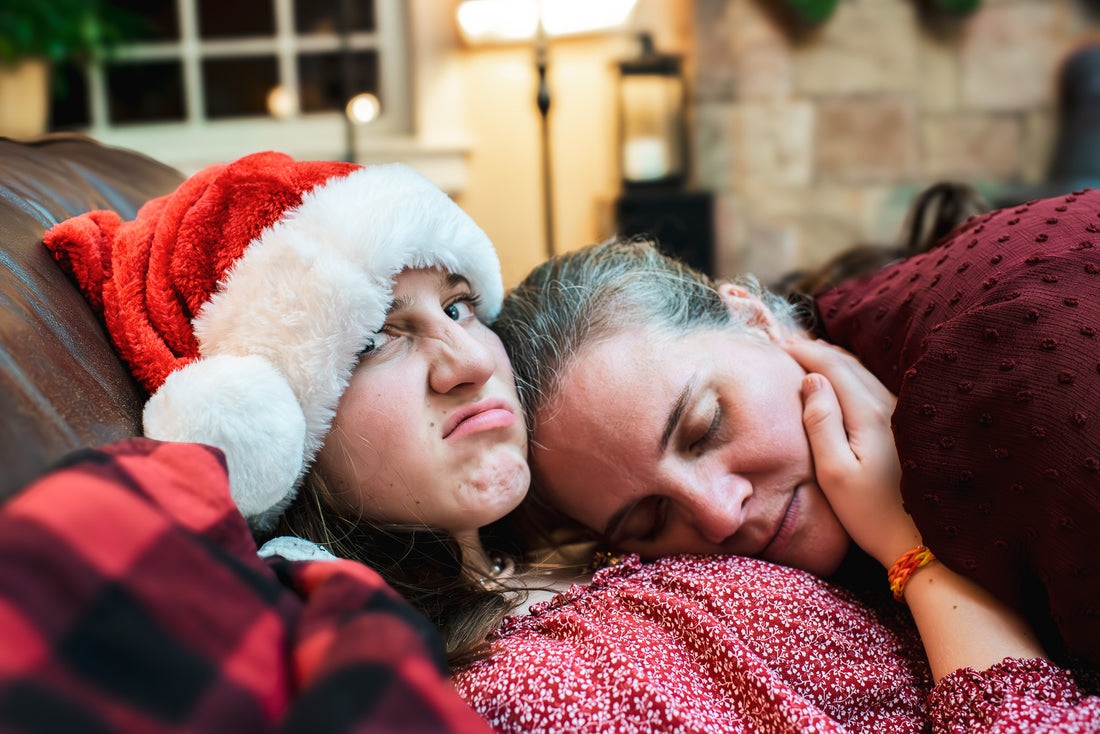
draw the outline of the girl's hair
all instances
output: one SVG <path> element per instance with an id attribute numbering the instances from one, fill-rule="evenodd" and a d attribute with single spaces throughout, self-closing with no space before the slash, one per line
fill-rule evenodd
<path id="1" fill-rule="evenodd" d="M 382 524 L 360 516 L 350 517 L 325 499 L 330 496 L 322 476 L 314 470 L 307 477 L 296 499 L 281 519 L 277 533 L 299 537 L 320 544 L 335 556 L 361 562 L 379 573 L 385 581 L 431 621 L 441 632 L 450 666 L 457 667 L 488 653 L 487 638 L 518 603 L 515 591 L 496 583 L 482 584 L 484 571 L 463 563 L 461 550 L 455 538 L 447 532 L 415 524 Z M 482 532 L 494 547 L 490 555 L 510 556 L 516 551 L 495 538 L 491 528 Z"/>
<path id="2" fill-rule="evenodd" d="M 625 328 L 645 323 L 657 334 L 682 334 L 714 329 L 747 329 L 748 314 L 732 313 L 718 294 L 718 284 L 706 275 L 659 251 L 653 242 L 638 239 L 626 240 L 615 239 L 562 254 L 536 267 L 519 285 L 506 295 L 500 314 L 492 326 L 501 338 L 511 361 L 525 413 L 529 418 L 557 397 L 563 375 L 577 352 L 585 346 L 608 337 Z M 762 288 L 753 276 L 743 276 L 731 281 L 761 299 L 783 325 L 799 328 L 796 307 Z"/>
<path id="3" fill-rule="evenodd" d="M 774 291 L 793 299 L 801 297 L 812 298 L 845 281 L 871 275 L 892 262 L 928 251 L 946 239 L 950 233 L 972 216 L 989 211 L 989 205 L 977 190 L 966 184 L 950 182 L 940 182 L 925 189 L 916 196 L 910 206 L 896 242 L 892 245 L 860 244 L 840 253 L 815 269 L 792 271 L 771 285 Z"/>

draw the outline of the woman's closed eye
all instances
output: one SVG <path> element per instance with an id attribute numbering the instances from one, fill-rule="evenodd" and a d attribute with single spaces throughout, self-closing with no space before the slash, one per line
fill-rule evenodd
<path id="1" fill-rule="evenodd" d="M 699 433 L 691 440 L 688 448 L 690 453 L 697 456 L 703 453 L 718 440 L 722 428 L 724 415 L 720 403 L 715 403 L 710 419 L 703 430 Z"/>
<path id="2" fill-rule="evenodd" d="M 652 495 L 643 499 L 634 505 L 613 535 L 610 541 L 613 545 L 630 541 L 649 542 L 655 540 L 663 530 L 665 526 L 669 504 L 668 497 Z"/>
<path id="3" fill-rule="evenodd" d="M 660 534 L 664 528 L 666 520 L 669 501 L 667 497 L 657 497 L 653 503 L 653 507 L 650 516 L 651 520 L 649 529 L 642 535 L 638 537 L 640 541 L 647 542 L 655 540 Z"/>

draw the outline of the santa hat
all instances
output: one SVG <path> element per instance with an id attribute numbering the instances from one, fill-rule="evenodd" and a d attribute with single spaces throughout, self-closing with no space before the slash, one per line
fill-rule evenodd
<path id="1" fill-rule="evenodd" d="M 383 326 L 392 298 L 393 279 L 403 268 L 437 266 L 466 278 L 480 297 L 476 315 L 488 322 L 498 314 L 503 294 L 499 262 L 490 240 L 447 195 L 412 169 L 398 164 L 367 167 L 341 162 L 298 162 L 283 154 L 266 152 L 206 168 L 184 182 L 175 192 L 147 203 L 130 222 L 110 211 L 96 211 L 62 222 L 47 232 L 44 242 L 102 317 L 119 353 L 151 396 L 144 409 L 144 433 L 153 439 L 207 443 L 225 451 L 234 501 L 254 528 L 269 529 L 289 503 L 322 444 L 360 353 L 369 338 Z"/>

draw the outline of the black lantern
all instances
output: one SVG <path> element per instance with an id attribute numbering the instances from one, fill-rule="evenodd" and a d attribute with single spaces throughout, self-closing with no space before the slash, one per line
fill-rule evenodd
<path id="1" fill-rule="evenodd" d="M 680 186 L 686 178 L 686 152 L 684 115 L 685 95 L 680 56 L 657 53 L 650 34 L 639 34 L 641 52 L 638 57 L 620 62 L 619 108 L 620 122 L 619 156 L 621 176 L 626 187 Z"/>

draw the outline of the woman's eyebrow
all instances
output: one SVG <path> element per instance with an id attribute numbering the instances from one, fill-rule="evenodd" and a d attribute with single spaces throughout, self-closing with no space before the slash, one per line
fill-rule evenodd
<path id="1" fill-rule="evenodd" d="M 697 381 L 694 375 L 683 388 L 669 413 L 665 426 L 660 438 L 658 448 L 658 456 L 663 455 L 667 449 L 668 444 L 679 423 L 681 422 L 694 393 Z"/>

